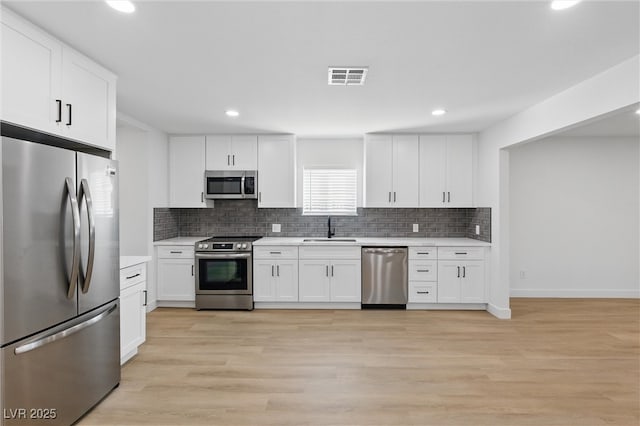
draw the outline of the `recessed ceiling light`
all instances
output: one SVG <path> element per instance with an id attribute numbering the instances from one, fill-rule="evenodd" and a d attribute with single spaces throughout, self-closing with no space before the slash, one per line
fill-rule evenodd
<path id="1" fill-rule="evenodd" d="M 127 13 L 132 13 L 135 11 L 135 7 L 133 3 L 131 1 L 125 0 L 106 0 L 106 3 L 111 7 L 116 10 L 120 12 Z"/>
<path id="2" fill-rule="evenodd" d="M 231 117 L 237 117 L 239 116 L 239 112 L 235 110 L 228 110 L 224 113 L 228 116 Z"/>
<path id="3" fill-rule="evenodd" d="M 432 115 L 435 116 L 441 116 L 445 114 L 446 114 L 447 111 L 443 109 L 436 109 L 432 111 Z"/>
<path id="4" fill-rule="evenodd" d="M 553 0 L 551 3 L 551 8 L 554 10 L 562 10 L 570 8 L 574 6 L 579 3 L 580 3 L 581 0 Z"/>

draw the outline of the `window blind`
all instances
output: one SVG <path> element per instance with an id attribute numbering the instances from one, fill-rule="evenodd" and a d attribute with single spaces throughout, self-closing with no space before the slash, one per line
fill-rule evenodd
<path id="1" fill-rule="evenodd" d="M 357 171 L 354 169 L 304 169 L 303 174 L 303 215 L 356 215 L 357 193 Z"/>

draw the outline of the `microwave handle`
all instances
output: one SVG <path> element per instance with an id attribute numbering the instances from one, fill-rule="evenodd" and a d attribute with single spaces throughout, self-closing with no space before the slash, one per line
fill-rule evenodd
<path id="1" fill-rule="evenodd" d="M 243 174 L 241 178 L 241 193 L 243 197 L 246 196 L 245 189 L 245 179 L 246 177 L 244 173 Z"/>

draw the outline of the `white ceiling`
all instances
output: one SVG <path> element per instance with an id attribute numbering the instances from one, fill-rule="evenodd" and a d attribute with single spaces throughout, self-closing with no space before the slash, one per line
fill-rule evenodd
<path id="1" fill-rule="evenodd" d="M 640 53 L 640 2 L 587 1 L 561 13 L 550 10 L 548 1 L 347 2 L 299 1 L 280 2 L 160 1 L 136 1 L 137 11 L 130 16 L 113 11 L 102 1 L 67 2 L 3 1 L 4 4 L 118 74 L 118 110 L 169 133 L 288 132 L 306 136 L 351 135 L 380 131 L 461 132 L 479 131 L 612 66 Z M 327 66 L 369 66 L 365 86 L 327 86 Z M 450 112 L 442 117 L 432 117 L 430 111 L 441 106 Z M 224 116 L 225 109 L 239 109 L 241 116 L 233 119 Z"/>

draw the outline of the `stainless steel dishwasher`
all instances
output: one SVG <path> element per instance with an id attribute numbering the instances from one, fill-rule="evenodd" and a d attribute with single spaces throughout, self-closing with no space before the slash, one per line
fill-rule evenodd
<path id="1" fill-rule="evenodd" d="M 408 293 L 408 249 L 404 247 L 362 247 L 362 307 L 387 308 L 406 308 Z"/>

